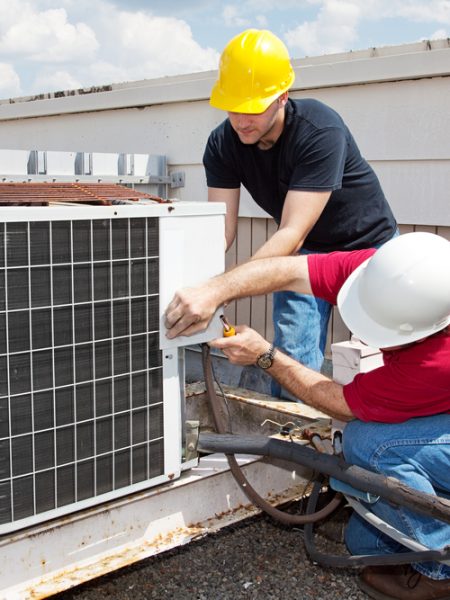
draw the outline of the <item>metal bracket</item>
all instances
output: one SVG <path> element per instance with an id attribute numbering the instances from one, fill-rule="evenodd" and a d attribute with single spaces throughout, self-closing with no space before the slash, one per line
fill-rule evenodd
<path id="1" fill-rule="evenodd" d="M 197 452 L 198 444 L 200 423 L 199 421 L 189 420 L 186 423 L 186 460 L 188 461 L 194 459 L 198 457 L 198 450 Z"/>
<path id="2" fill-rule="evenodd" d="M 149 184 L 159 185 L 161 184 L 165 185 L 169 185 L 171 189 L 177 188 L 184 187 L 185 183 L 185 172 L 173 172 L 169 175 L 148 175 L 144 177 L 141 177 L 142 182 Z"/>
<path id="3" fill-rule="evenodd" d="M 180 188 L 185 186 L 185 173 L 182 171 L 176 171 L 170 173 L 170 186 L 172 189 L 175 188 Z"/>

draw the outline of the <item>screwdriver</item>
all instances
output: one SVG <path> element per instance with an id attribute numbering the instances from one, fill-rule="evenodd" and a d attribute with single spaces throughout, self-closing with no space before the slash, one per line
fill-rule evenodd
<path id="1" fill-rule="evenodd" d="M 235 335 L 235 329 L 228 321 L 224 315 L 220 315 L 220 318 L 223 324 L 223 336 L 226 337 L 230 337 Z"/>

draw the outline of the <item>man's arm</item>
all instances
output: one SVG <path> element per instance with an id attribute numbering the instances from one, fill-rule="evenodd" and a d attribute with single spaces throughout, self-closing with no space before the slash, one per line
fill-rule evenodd
<path id="1" fill-rule="evenodd" d="M 240 196 L 240 188 L 235 189 L 219 188 L 208 188 L 208 202 L 222 202 L 226 204 L 225 231 L 225 238 L 226 242 L 225 247 L 225 252 L 229 249 L 233 242 L 236 236 L 238 216 Z"/>
<path id="2" fill-rule="evenodd" d="M 318 220 L 324 209 L 331 195 L 331 191 L 319 192 L 297 191 L 290 190 L 286 196 L 279 228 L 275 234 L 264 244 L 257 251 L 252 258 L 257 259 L 272 256 L 287 256 L 293 254 L 301 248 L 308 234 Z"/>
<path id="3" fill-rule="evenodd" d="M 355 417 L 345 399 L 343 392 L 343 386 L 335 382 L 323 375 L 306 367 L 278 350 L 275 355 L 272 366 L 266 371 L 294 396 L 300 399 L 306 404 L 343 421 L 350 421 Z M 231 363 L 241 365 L 253 365 L 261 354 L 269 350 L 270 344 L 262 336 L 252 329 L 246 326 L 237 326 L 236 335 L 228 338 L 220 338 L 209 343 L 213 347 L 222 350 Z"/>
<path id="4" fill-rule="evenodd" d="M 238 298 L 265 294 L 278 290 L 288 290 L 311 295 L 307 256 L 276 257 L 251 261 L 238 266 L 227 272 L 211 279 L 201 285 L 194 288 L 186 288 L 177 292 L 165 312 L 165 323 L 168 330 L 167 337 L 173 338 L 180 334 L 189 335 L 204 330 L 207 326 L 216 309 L 222 304 Z"/>

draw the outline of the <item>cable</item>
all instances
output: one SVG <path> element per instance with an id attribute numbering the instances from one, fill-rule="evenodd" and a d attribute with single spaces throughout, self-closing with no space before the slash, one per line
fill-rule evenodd
<path id="1" fill-rule="evenodd" d="M 372 565 L 388 565 L 409 564 L 417 562 L 425 562 L 430 561 L 447 562 L 450 557 L 450 545 L 440 550 L 432 550 L 408 552 L 401 552 L 393 554 L 367 555 L 354 555 L 350 556 L 330 555 L 319 552 L 315 546 L 313 532 L 313 523 L 307 523 L 304 527 L 304 540 L 306 549 L 311 559 L 316 562 L 324 566 L 340 568 L 358 567 Z M 316 482 L 310 496 L 306 510 L 307 514 L 314 511 L 316 506 L 321 487 L 321 482 Z"/>
<path id="2" fill-rule="evenodd" d="M 376 494 L 393 503 L 441 520 L 450 523 L 450 504 L 448 500 L 412 489 L 393 478 L 388 478 L 347 463 L 343 459 L 336 456 L 322 454 L 294 443 L 260 436 L 247 437 L 227 435 L 222 408 L 215 391 L 210 359 L 209 346 L 202 344 L 202 356 L 206 387 L 216 428 L 220 435 L 202 435 L 200 441 L 205 449 L 224 452 L 227 458 L 232 474 L 245 494 L 253 503 L 275 519 L 287 525 L 303 524 L 304 530 L 305 546 L 312 560 L 325 566 L 349 568 L 370 565 L 385 565 L 408 564 L 415 562 L 437 561 L 448 565 L 450 558 L 450 545 L 438 550 L 421 550 L 391 554 L 342 556 L 322 554 L 316 550 L 314 542 L 313 524 L 332 513 L 341 503 L 342 497 L 339 493 L 321 510 L 316 511 L 317 501 L 323 485 L 321 481 L 316 481 L 307 505 L 306 515 L 290 515 L 275 508 L 258 495 L 246 479 L 234 456 L 234 452 L 240 452 L 284 459 L 311 468 L 315 471 L 329 475 L 358 489 Z M 379 527 L 385 534 L 389 535 L 390 526 L 382 521 L 383 527 Z M 400 531 L 397 535 L 390 536 L 401 542 L 402 535 Z M 225 396 L 221 387 L 218 383 L 225 400 Z M 373 525 L 378 526 L 374 518 Z"/>
<path id="3" fill-rule="evenodd" d="M 415 552 L 425 552 L 430 550 L 430 548 L 409 537 L 405 534 L 384 521 L 369 509 L 365 507 L 363 503 L 351 497 L 346 497 L 346 499 L 350 505 L 360 516 L 387 536 L 391 538 Z M 440 562 L 442 562 L 450 566 L 450 560 Z"/>
<path id="4" fill-rule="evenodd" d="M 226 455 L 231 472 L 241 489 L 251 502 L 275 519 L 286 525 L 296 525 L 315 522 L 324 518 L 331 514 L 341 503 L 342 495 L 337 493 L 328 504 L 319 511 L 305 515 L 293 515 L 280 510 L 274 507 L 257 493 L 246 478 L 235 457 L 234 454 L 226 453 Z M 202 360 L 207 394 L 210 404 L 213 417 L 217 431 L 222 434 L 227 433 L 227 428 L 223 411 L 222 404 L 218 399 L 215 391 L 211 363 L 209 346 L 206 344 L 202 344 Z"/>

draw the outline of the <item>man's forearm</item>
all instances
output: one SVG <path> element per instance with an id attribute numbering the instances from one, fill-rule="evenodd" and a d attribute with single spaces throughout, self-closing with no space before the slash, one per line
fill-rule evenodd
<path id="1" fill-rule="evenodd" d="M 289 256 L 295 253 L 301 246 L 304 240 L 299 238 L 298 232 L 288 227 L 286 228 L 280 229 L 275 233 L 255 252 L 251 258 L 252 260 L 280 256 Z"/>
<path id="2" fill-rule="evenodd" d="M 266 294 L 276 290 L 289 290 L 301 293 L 311 293 L 307 260 L 305 256 L 279 257 L 268 259 L 250 261 L 212 279 L 201 285 L 194 288 L 186 288 L 177 292 L 165 312 L 165 323 L 168 330 L 166 336 L 172 338 L 178 335 L 191 335 L 205 329 L 217 308 L 221 305 L 235 299 L 251 296 Z"/>
<path id="3" fill-rule="evenodd" d="M 288 290 L 306 294 L 311 293 L 307 260 L 306 256 L 297 256 L 289 257 L 283 256 L 257 260 L 252 260 L 238 266 L 227 272 L 212 279 L 209 284 L 216 299 L 220 299 L 220 303 L 249 296 L 262 295 L 281 290 Z"/>
<path id="4" fill-rule="evenodd" d="M 272 366 L 266 371 L 273 377 L 288 391 L 306 404 L 315 408 L 333 417 L 347 422 L 355 418 L 345 399 L 343 392 L 343 386 L 331 380 L 325 376 L 304 366 L 278 350 Z"/>
<path id="5" fill-rule="evenodd" d="M 342 386 L 323 375 L 304 366 L 277 349 L 274 357 L 272 366 L 266 371 L 293 395 L 309 405 L 333 417 L 346 421 L 355 418 L 345 399 Z M 219 338 L 210 342 L 210 346 L 222 350 L 231 363 L 243 366 L 256 364 L 258 357 L 269 349 L 270 343 L 254 330 L 246 326 L 236 326 L 236 335 L 224 338 Z"/>

